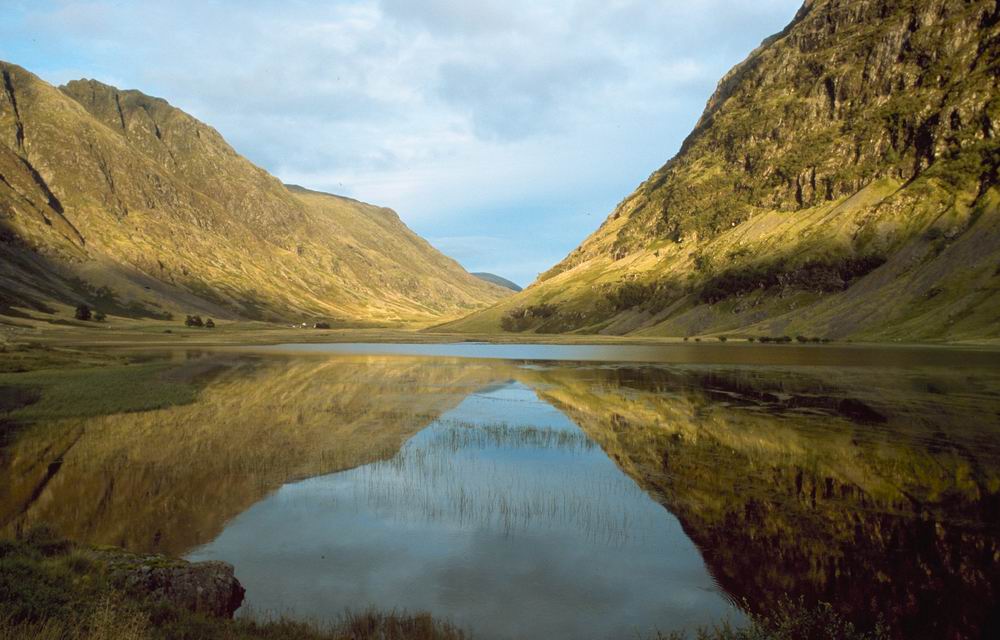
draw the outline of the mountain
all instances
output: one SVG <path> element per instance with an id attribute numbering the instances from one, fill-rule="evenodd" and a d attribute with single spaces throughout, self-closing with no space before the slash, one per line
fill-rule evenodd
<path id="1" fill-rule="evenodd" d="M 622 201 L 594 234 L 522 293 L 446 327 L 462 331 L 529 331 L 681 336 L 714 333 L 920 340 L 996 338 L 1000 334 L 1000 193 L 997 188 L 1000 51 L 1000 4 L 992 0 L 807 0 L 786 30 L 770 38 L 722 79 L 697 125 L 677 155 Z"/>
<path id="2" fill-rule="evenodd" d="M 523 290 L 520 286 L 513 282 L 497 275 L 491 273 L 481 272 L 472 272 L 472 275 L 480 279 L 500 286 L 515 292 L 519 292 Z"/>
<path id="3" fill-rule="evenodd" d="M 0 290 L 0 313 L 55 312 L 62 305 L 88 303 L 108 313 L 137 317 L 167 317 L 172 314 L 197 312 L 232 318 L 284 319 L 322 318 L 384 322 L 424 322 L 464 314 L 502 298 L 508 291 L 478 280 L 409 230 L 393 211 L 343 198 L 288 187 L 235 152 L 217 131 L 159 99 L 84 79 L 56 88 L 16 65 L 0 63 Z"/>

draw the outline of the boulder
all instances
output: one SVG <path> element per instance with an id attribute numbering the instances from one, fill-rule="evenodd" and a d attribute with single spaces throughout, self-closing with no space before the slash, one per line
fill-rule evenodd
<path id="1" fill-rule="evenodd" d="M 120 550 L 103 549 L 95 552 L 99 560 L 106 564 L 108 575 L 113 584 L 130 596 L 153 601 L 162 602 L 191 611 L 218 617 L 231 618 L 243 602 L 245 590 L 234 574 L 233 565 L 219 561 L 210 561 L 194 563 L 166 556 L 133 554 Z"/>

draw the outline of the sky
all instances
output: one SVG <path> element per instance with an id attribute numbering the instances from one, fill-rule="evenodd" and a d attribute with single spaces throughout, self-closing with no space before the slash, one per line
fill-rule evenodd
<path id="1" fill-rule="evenodd" d="M 238 152 L 285 181 L 394 208 L 410 227 L 471 271 L 490 271 L 524 285 L 557 262 L 595 230 L 616 205 L 678 150 L 723 74 L 791 20 L 802 0 L 360 0 L 338 1 L 276 0 L 0 0 L 0 59 L 19 64 L 55 85 L 83 77 L 161 97 L 216 128 Z"/>

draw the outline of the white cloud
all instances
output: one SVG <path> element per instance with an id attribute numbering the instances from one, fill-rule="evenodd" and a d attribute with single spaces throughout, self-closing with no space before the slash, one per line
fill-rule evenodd
<path id="1" fill-rule="evenodd" d="M 239 151 L 287 181 L 362 198 L 397 209 L 405 220 L 430 237 L 485 236 L 501 238 L 490 249 L 462 258 L 468 266 L 528 263 L 527 257 L 513 263 L 500 253 L 525 244 L 522 236 L 549 238 L 553 223 L 563 228 L 561 238 L 533 245 L 537 261 L 551 264 L 596 226 L 611 207 L 678 149 L 722 73 L 792 18 L 800 0 L 691 0 L 682 3 L 639 0 L 476 0 L 354 0 L 326 3 L 305 0 L 128 2 L 107 0 L 14 0 L 5 25 L 0 25 L 0 54 L 58 83 L 82 75 L 159 95 L 216 127 Z M 536 263 L 512 275 L 524 281 Z"/>

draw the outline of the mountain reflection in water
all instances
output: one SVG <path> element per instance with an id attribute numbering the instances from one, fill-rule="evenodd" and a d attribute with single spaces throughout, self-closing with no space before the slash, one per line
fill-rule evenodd
<path id="1" fill-rule="evenodd" d="M 0 516 L 9 529 L 46 521 L 76 540 L 233 561 L 255 607 L 334 616 L 346 607 L 421 608 L 468 625 L 485 637 L 519 634 L 518 620 L 535 634 L 600 637 L 739 618 L 730 601 L 764 614 L 783 598 L 827 601 L 862 626 L 881 618 L 898 637 L 989 637 L 1000 630 L 1000 369 L 687 365 L 547 363 L 541 366 L 508 361 L 390 356 L 278 356 L 207 354 L 178 364 L 178 368 L 211 364 L 219 370 L 192 405 L 33 426 L 21 431 L 0 455 Z"/>

